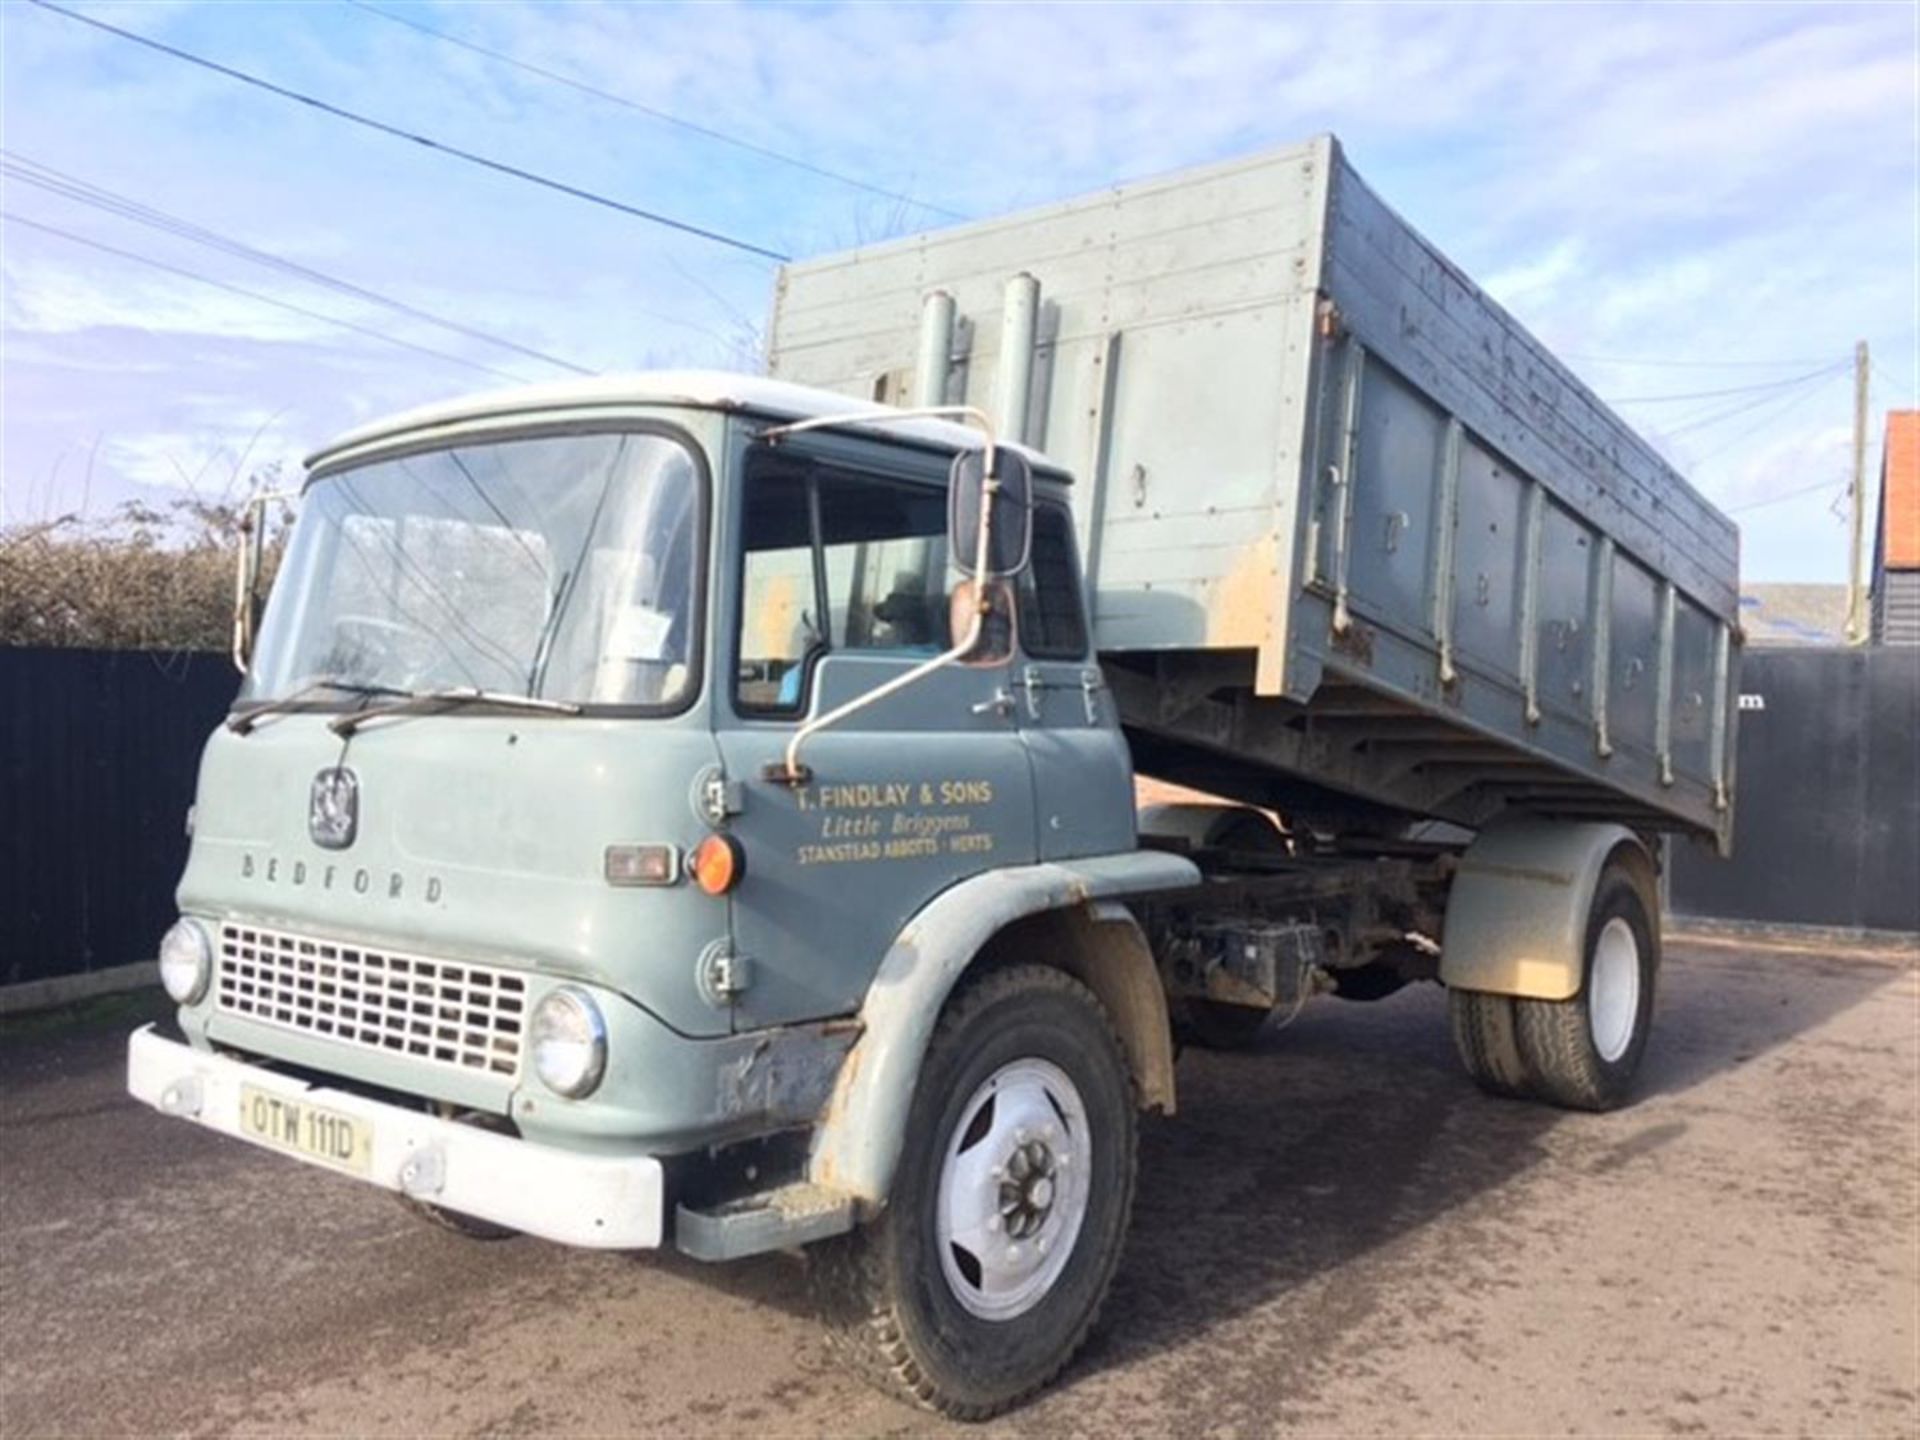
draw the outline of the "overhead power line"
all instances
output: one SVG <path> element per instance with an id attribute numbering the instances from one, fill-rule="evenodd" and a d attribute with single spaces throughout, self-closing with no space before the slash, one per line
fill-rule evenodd
<path id="1" fill-rule="evenodd" d="M 1901 371 L 1890 365 L 1882 358 L 1876 357 L 1874 364 L 1874 380 L 1887 382 L 1895 394 L 1902 396 L 1913 396 L 1915 388 L 1911 381 L 1903 380 Z"/>
<path id="2" fill-rule="evenodd" d="M 498 335 L 455 321 L 275 254 L 264 251 L 60 171 L 0 147 L 0 174 L 117 216 L 242 259 L 248 260 L 423 322 L 580 375 L 598 374 L 592 369 Z"/>
<path id="3" fill-rule="evenodd" d="M 1739 513 L 1770 506 L 1824 491 L 1845 488 L 1850 482 L 1844 479 L 1829 479 L 1773 496 L 1725 507 L 1725 513 Z"/>
<path id="4" fill-rule="evenodd" d="M 1847 365 L 1843 362 L 1826 370 L 1812 373 L 1797 380 L 1792 388 L 1782 391 L 1771 391 L 1756 398 L 1745 399 L 1732 406 L 1722 406 L 1684 418 L 1680 423 L 1664 428 L 1663 432 L 1669 439 L 1713 426 L 1749 413 L 1756 409 L 1785 401 L 1801 386 L 1815 386 L 1845 369 Z"/>
<path id="5" fill-rule="evenodd" d="M 0 209 L 0 219 L 67 240 L 80 245 L 280 309 L 332 325 L 453 364 L 522 384 L 524 378 L 480 362 L 418 344 L 379 330 L 222 281 L 193 270 L 101 242 L 65 229 Z"/>
<path id="6" fill-rule="evenodd" d="M 389 22 L 585 94 L 701 136 L 871 194 L 897 201 L 936 215 L 958 220 L 968 218 L 962 213 L 759 144 L 606 89 L 380 7 L 365 0 L 347 0 L 357 8 Z"/>
<path id="7" fill-rule="evenodd" d="M 1841 378 L 1840 371 L 1827 376 L 1825 383 L 1811 386 L 1791 395 L 1780 397 L 1776 409 L 1713 448 L 1693 459 L 1692 466 L 1696 469 L 1739 445 L 1749 441 L 1769 427 L 1778 425 L 1780 421 L 1815 397 L 1830 392 L 1835 381 Z"/>
<path id="8" fill-rule="evenodd" d="M 50 0 L 30 0 L 41 9 L 137 45 L 348 122 L 408 142 L 449 157 L 657 225 L 773 261 L 786 262 L 788 255 L 725 233 L 688 222 L 438 140 L 374 118 L 55 4 Z"/>
<path id="9" fill-rule="evenodd" d="M 1833 373 L 1849 364 L 1848 360 L 1842 359 L 1830 363 L 1816 370 L 1792 378 L 1711 390 L 1626 397 L 1609 398 L 1606 403 L 1613 405 L 1674 402 L 1725 397 L 1791 388 L 1808 380 Z"/>
<path id="10" fill-rule="evenodd" d="M 1658 368 L 1736 369 L 1755 368 L 1783 369 L 1792 366 L 1821 364 L 1819 357 L 1801 357 L 1770 360 L 1682 358 L 1614 356 L 1564 352 L 1558 352 L 1563 360 L 1591 363 Z"/>

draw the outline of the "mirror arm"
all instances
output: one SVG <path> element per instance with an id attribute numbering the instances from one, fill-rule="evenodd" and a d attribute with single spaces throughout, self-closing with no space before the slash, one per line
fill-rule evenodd
<path id="1" fill-rule="evenodd" d="M 888 681 L 851 699 L 832 710 L 803 723 L 790 738 L 782 761 L 770 763 L 763 772 L 763 778 L 773 782 L 798 786 L 811 778 L 811 772 L 799 760 L 801 748 L 808 738 L 891 694 L 911 685 L 937 670 L 962 659 L 974 650 L 980 640 L 990 608 L 985 586 L 981 586 L 982 597 L 975 607 L 966 633 L 962 640 L 946 652 L 928 659 Z"/>
<path id="2" fill-rule="evenodd" d="M 997 442 L 994 424 L 990 416 L 978 407 L 966 405 L 943 405 L 911 408 L 881 407 L 871 412 L 856 412 L 816 417 L 774 426 L 757 432 L 756 439 L 771 443 L 794 435 L 822 429 L 869 425 L 884 425 L 903 420 L 930 418 L 959 419 L 972 424 L 984 432 L 989 455 L 995 449 Z"/>

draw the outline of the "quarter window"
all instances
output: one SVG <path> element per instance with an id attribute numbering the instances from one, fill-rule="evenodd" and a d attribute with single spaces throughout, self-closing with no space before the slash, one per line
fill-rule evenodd
<path id="1" fill-rule="evenodd" d="M 1030 567 L 1021 575 L 1019 586 L 1019 631 L 1025 652 L 1035 659 L 1081 659 L 1086 655 L 1087 639 L 1072 524 L 1067 512 L 1055 504 L 1042 504 L 1035 508 Z"/>

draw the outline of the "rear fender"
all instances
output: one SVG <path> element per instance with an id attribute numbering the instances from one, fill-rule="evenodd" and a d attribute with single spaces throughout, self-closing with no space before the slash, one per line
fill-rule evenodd
<path id="1" fill-rule="evenodd" d="M 1439 979 L 1452 988 L 1551 1001 L 1570 999 L 1581 990 L 1589 912 L 1600 877 L 1610 860 L 1619 857 L 1640 887 L 1656 932 L 1660 913 L 1654 860 L 1638 837 L 1622 825 L 1588 822 L 1557 822 L 1528 818 L 1502 823 L 1483 831 L 1463 855 L 1448 898 L 1443 928 Z"/>

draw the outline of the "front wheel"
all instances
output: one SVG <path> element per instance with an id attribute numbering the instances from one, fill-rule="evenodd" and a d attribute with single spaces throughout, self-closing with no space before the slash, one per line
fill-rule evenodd
<path id="1" fill-rule="evenodd" d="M 888 1208 L 865 1228 L 813 1248 L 811 1271 L 831 1344 L 854 1369 L 897 1397 L 955 1418 L 981 1419 L 1006 1409 L 1049 1381 L 1071 1359 L 1093 1325 L 1119 1258 L 1130 1212 L 1136 1164 L 1136 1124 L 1131 1081 L 1120 1043 L 1098 999 L 1076 979 L 1046 966 L 1017 966 L 988 973 L 952 999 L 930 1044 L 909 1113 L 902 1152 Z"/>

